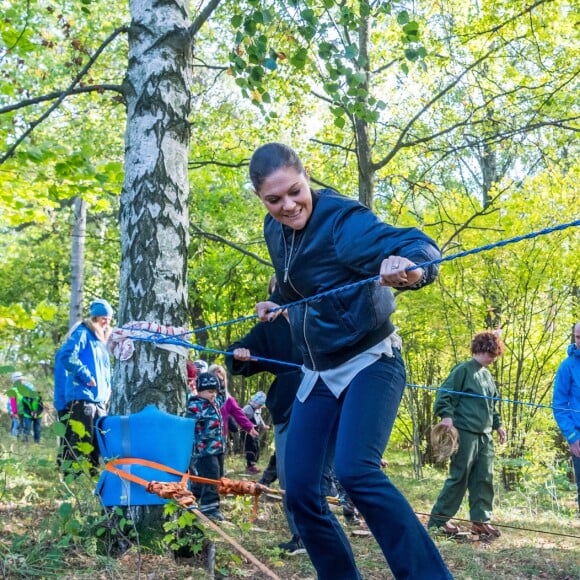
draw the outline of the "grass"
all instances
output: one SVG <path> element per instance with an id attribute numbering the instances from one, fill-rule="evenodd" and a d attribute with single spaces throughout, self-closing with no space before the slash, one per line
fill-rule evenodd
<path id="1" fill-rule="evenodd" d="M 213 577 L 208 571 L 208 545 L 216 547 L 214 578 L 264 578 L 212 529 L 203 530 L 201 540 L 195 529 L 175 524 L 185 542 L 201 552 L 186 558 L 176 558 L 163 539 L 162 520 L 156 533 L 135 535 L 130 522 L 124 522 L 121 515 L 112 518 L 105 515 L 93 493 L 95 481 L 86 474 L 66 483 L 55 467 L 55 439 L 46 428 L 40 445 L 16 443 L 11 439 L 4 415 L 0 428 L 0 576 L 11 579 L 28 578 L 133 578 L 201 579 Z M 502 537 L 494 542 L 459 542 L 438 536 L 434 539 L 456 579 L 539 579 L 568 580 L 580 578 L 580 519 L 575 517 L 575 494 L 571 486 L 559 489 L 549 476 L 536 475 L 515 491 L 498 490 L 493 520 L 502 529 Z M 221 526 L 225 532 L 284 580 L 312 580 L 317 577 L 306 555 L 285 557 L 276 546 L 289 538 L 281 503 L 261 498 L 258 519 L 250 524 L 251 498 L 229 497 L 223 499 L 222 510 L 231 523 Z M 445 470 L 425 467 L 423 481 L 413 480 L 411 462 L 405 452 L 388 450 L 388 475 L 404 493 L 423 522 L 447 476 Z M 364 580 L 385 580 L 393 578 L 373 537 L 351 537 L 353 548 Z M 243 478 L 243 458 L 233 455 L 225 461 L 229 478 Z M 113 555 L 119 537 L 127 538 L 129 549 L 120 555 Z M 457 515 L 456 523 L 467 525 L 468 514 L 465 503 Z M 168 521 L 176 523 L 183 512 L 179 509 Z"/>

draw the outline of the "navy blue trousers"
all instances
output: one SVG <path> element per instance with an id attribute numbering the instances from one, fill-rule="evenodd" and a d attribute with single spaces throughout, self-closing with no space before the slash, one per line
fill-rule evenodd
<path id="1" fill-rule="evenodd" d="M 194 461 L 196 475 L 211 479 L 219 480 L 224 474 L 224 453 L 214 455 L 209 455 L 196 457 Z M 202 513 L 212 512 L 219 509 L 220 505 L 220 498 L 216 485 L 194 483 L 191 487 L 191 491 L 198 500 L 199 508 Z"/>
<path id="2" fill-rule="evenodd" d="M 296 400 L 292 411 L 287 444 L 286 466 L 287 480 L 287 499 L 301 537 L 320 580 L 356 580 L 361 578 L 348 540 L 338 521 L 330 511 L 325 496 L 324 467 L 334 452 L 334 465 L 336 476 L 361 513 L 382 550 L 396 579 L 433 580 L 452 578 L 431 538 L 404 497 L 395 487 L 380 467 L 380 461 L 390 436 L 406 381 L 406 375 L 400 352 L 393 358 L 384 357 L 360 372 L 337 400 L 320 379 L 304 404 Z"/>

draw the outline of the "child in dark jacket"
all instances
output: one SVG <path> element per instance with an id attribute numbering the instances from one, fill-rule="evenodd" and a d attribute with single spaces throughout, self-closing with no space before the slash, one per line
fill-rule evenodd
<path id="1" fill-rule="evenodd" d="M 243 412 L 255 427 L 256 431 L 268 430 L 269 426 L 264 421 L 261 414 L 261 410 L 266 402 L 266 395 L 263 391 L 259 391 L 253 395 L 248 404 L 243 407 Z M 261 471 L 256 465 L 259 458 L 259 441 L 255 437 L 246 436 L 244 448 L 246 456 L 246 472 L 255 474 Z"/>
<path id="2" fill-rule="evenodd" d="M 231 373 L 248 377 L 265 372 L 275 377 L 268 390 L 265 404 L 274 424 L 275 458 L 273 469 L 278 478 L 282 489 L 286 489 L 286 443 L 291 412 L 298 387 L 302 379 L 301 363 L 302 359 L 300 352 L 294 346 L 287 317 L 283 315 L 270 322 L 260 322 L 253 327 L 248 334 L 227 348 L 233 356 L 227 357 L 226 362 Z M 291 541 L 278 544 L 283 553 L 292 555 L 306 553 L 292 516 L 284 500 L 284 507 L 292 537 Z M 273 275 L 268 288 L 268 295 L 272 301 L 282 303 L 282 298 L 276 291 L 276 279 Z M 259 482 L 269 486 L 275 480 L 266 472 L 273 470 L 269 465 Z"/>
<path id="3" fill-rule="evenodd" d="M 199 476 L 217 480 L 224 476 L 224 457 L 225 443 L 223 419 L 220 410 L 224 398 L 223 394 L 219 394 L 220 388 L 219 380 L 214 375 L 207 373 L 200 373 L 197 378 L 197 394 L 188 398 L 187 416 L 195 420 L 195 435 L 190 470 Z M 216 486 L 207 484 L 194 484 L 191 491 L 198 499 L 200 510 L 203 514 L 217 521 L 223 521 L 224 518 L 220 511 L 220 498 Z"/>

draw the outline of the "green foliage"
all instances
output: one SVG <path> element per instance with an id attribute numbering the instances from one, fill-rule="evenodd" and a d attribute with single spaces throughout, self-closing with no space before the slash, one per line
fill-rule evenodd
<path id="1" fill-rule="evenodd" d="M 163 524 L 163 529 L 166 533 L 163 538 L 163 540 L 167 547 L 175 553 L 181 555 L 197 556 L 203 548 L 206 541 L 204 531 L 202 526 L 200 526 L 194 513 L 182 508 L 172 500 L 164 505 L 164 516 L 166 520 Z"/>
<path id="2" fill-rule="evenodd" d="M 96 480 L 81 472 L 66 484 L 56 471 L 54 443 L 47 439 L 38 446 L 0 445 L 0 494 L 10 509 L 4 512 L 0 556 L 3 574 L 12 577 L 59 577 L 72 568 L 78 577 L 101 575 L 130 578 L 139 570 L 173 577 L 205 577 L 202 537 L 195 529 L 197 524 L 191 513 L 172 502 L 165 505 L 168 530 L 147 536 L 135 528 L 124 508 L 104 510 L 93 493 Z M 515 559 L 522 568 L 533 567 L 538 574 L 550 575 L 557 565 L 563 577 L 576 577 L 577 568 L 570 556 L 576 546 L 576 538 L 570 538 L 575 506 L 575 492 L 568 478 L 570 466 L 546 456 L 546 449 L 537 447 L 518 488 L 511 491 L 503 490 L 500 459 L 496 462 L 494 522 L 508 525 L 500 543 L 482 545 L 436 541 L 456 578 L 509 576 Z M 312 576 L 313 570 L 307 558 L 281 558 L 276 544 L 289 538 L 281 504 L 261 500 L 257 521 L 252 527 L 248 522 L 251 506 L 251 498 L 223 498 L 222 508 L 228 519 L 236 524 L 225 531 L 283 578 Z M 387 453 L 389 477 L 404 493 L 415 511 L 427 514 L 446 477 L 446 470 L 426 467 L 424 479 L 415 481 L 408 452 L 391 447 Z M 353 549 L 364 575 L 384 574 L 385 559 L 376 545 L 367 538 L 352 538 Z M 217 545 L 216 570 L 231 577 L 248 577 L 257 573 L 221 540 Z M 546 537 L 550 543 L 550 557 L 543 561 L 530 553 Z M 173 555 L 167 557 L 168 545 L 159 539 L 164 535 L 171 535 L 171 552 L 189 556 L 187 563 L 177 564 Z M 228 471 L 243 471 L 244 460 L 239 456 L 228 456 Z M 517 528 L 556 532 L 559 537 L 516 530 Z M 7 427 L 5 416 L 0 416 L 0 428 L 4 433 Z M 213 532 L 208 529 L 199 532 L 209 541 Z M 467 506 L 463 505 L 457 517 L 466 517 Z M 128 546 L 129 550 L 122 559 L 115 557 Z M 478 562 L 475 577 L 473 560 Z"/>
<path id="3" fill-rule="evenodd" d="M 197 328 L 248 315 L 264 293 L 271 271 L 261 234 L 263 207 L 247 188 L 246 167 L 251 150 L 265 140 L 287 140 L 305 157 L 313 177 L 354 196 L 366 160 L 376 196 L 375 209 L 386 222 L 424 227 L 448 254 L 576 217 L 577 179 L 573 81 L 577 74 L 577 47 L 560 39 L 573 37 L 575 27 L 564 2 L 537 3 L 528 7 L 506 2 L 492 5 L 415 3 L 412 7 L 385 1 L 375 4 L 296 0 L 286 5 L 256 1 L 227 5 L 196 37 L 195 100 L 191 117 L 189 290 L 190 326 Z M 0 171 L 0 358 L 8 367 L 32 369 L 34 382 L 50 390 L 53 352 L 66 333 L 70 282 L 71 199 L 80 194 L 90 203 L 85 272 L 87 298 L 118 291 L 119 233 L 116 223 L 122 179 L 124 107 L 120 92 L 104 88 L 71 96 L 21 144 Z M 562 355 L 568 322 L 578 316 L 576 234 L 565 232 L 517 246 L 444 264 L 439 282 L 421 292 L 401 294 L 396 319 L 403 335 L 410 383 L 437 386 L 455 362 L 465 357 L 470 336 L 480 328 L 501 326 L 509 349 L 494 371 L 506 399 L 549 403 L 552 374 Z M 64 90 L 111 31 L 129 20 L 127 3 L 102 4 L 87 1 L 69 3 L 66 12 L 37 3 L 9 4 L 0 26 L 5 74 L 11 80 L 0 85 L 0 144 L 4 151 L 48 109 L 50 99 L 7 111 L 20 100 Z M 511 440 L 505 457 L 516 462 L 523 458 L 533 432 L 543 442 L 551 436 L 552 419 L 532 407 L 502 405 Z M 429 392 L 405 400 L 398 437 L 425 452 L 425 432 L 431 421 Z M 126 45 L 121 36 L 97 61 L 81 84 L 120 87 L 126 68 Z M 197 344 L 221 350 L 249 329 L 251 322 L 216 328 L 191 338 Z M 234 393 L 244 399 L 251 388 L 243 380 L 234 384 Z M 369 136 L 367 159 L 354 146 Z M 368 32 L 368 52 L 357 39 Z M 221 360 L 218 354 L 200 352 L 205 358 Z M 260 106 L 252 109 L 243 97 Z"/>
<path id="4" fill-rule="evenodd" d="M 250 533 L 252 529 L 252 524 L 248 518 L 248 514 L 252 513 L 254 502 L 254 498 L 251 496 L 235 496 L 228 517 L 229 520 L 236 524 L 243 533 Z"/>
<path id="5" fill-rule="evenodd" d="M 515 460 L 521 460 L 532 443 L 532 432 L 543 442 L 555 426 L 551 414 L 539 408 L 537 404 L 549 404 L 554 373 L 564 354 L 568 336 L 568 324 L 578 316 L 578 305 L 571 279 L 575 279 L 580 267 L 574 247 L 579 232 L 571 230 L 443 264 L 438 283 L 421 292 L 401 294 L 396 319 L 401 328 L 411 383 L 438 386 L 457 362 L 469 357 L 468 348 L 471 336 L 481 329 L 500 329 L 508 351 L 494 366 L 493 371 L 503 398 L 524 403 L 520 405 L 501 403 L 500 408 L 510 438 L 505 454 Z M 561 176 L 552 208 L 546 208 L 541 201 L 547 194 L 545 187 L 548 174 L 543 174 L 532 180 L 517 193 L 501 201 L 501 211 L 494 211 L 499 199 L 480 213 L 475 213 L 469 227 L 457 229 L 456 224 L 463 221 L 468 201 L 460 197 L 446 196 L 445 215 L 448 226 L 434 218 L 442 227 L 433 228 L 433 238 L 453 240 L 452 251 L 472 248 L 539 229 L 566 219 L 574 214 L 574 198 L 568 194 L 575 176 L 570 174 Z M 423 433 L 434 418 L 427 415 L 421 428 Z M 401 217 L 407 219 L 408 213 L 401 212 Z"/>
<path id="6" fill-rule="evenodd" d="M 72 419 L 69 420 L 69 425 L 71 429 L 79 438 L 83 438 L 87 436 L 88 434 L 83 423 L 79 421 Z"/>
<path id="7" fill-rule="evenodd" d="M 2 353 L 7 360 L 37 366 L 39 361 L 52 359 L 55 347 L 67 330 L 70 274 L 69 259 L 71 232 L 70 200 L 80 194 L 88 201 L 89 211 L 86 274 L 88 296 L 116 277 L 110 258 L 103 260 L 98 247 L 105 244 L 105 228 L 117 208 L 116 193 L 121 185 L 122 136 L 109 130 L 119 122 L 119 112 L 112 100 L 96 87 L 101 84 L 114 82 L 114 69 L 124 61 L 121 46 L 119 51 L 106 51 L 80 83 L 81 89 L 94 85 L 96 90 L 68 97 L 59 110 L 35 128 L 31 136 L 3 163 L 0 178 L 1 277 L 0 290 L 0 340 L 9 347 Z M 100 43 L 127 16 L 126 3 L 119 3 L 116 8 L 88 3 L 68 3 L 66 11 L 32 2 L 19 6 L 10 2 L 10 15 L 1 20 L 0 33 L 4 43 L 3 64 L 11 69 L 8 94 L 0 94 L 0 107 L 26 99 L 64 90 Z M 54 97 L 35 102 L 0 116 L 0 149 L 3 155 L 19 136 L 39 119 L 54 101 Z"/>
<path id="8" fill-rule="evenodd" d="M 30 386 L 22 382 L 16 382 L 11 389 L 6 390 L 6 396 L 11 398 L 14 397 L 30 397 L 38 395 L 34 390 L 30 388 Z"/>
<path id="9" fill-rule="evenodd" d="M 0 478 L 3 483 L 0 492 L 4 502 L 22 506 L 18 517 L 3 520 L 3 540 L 0 544 L 0 552 L 3 564 L 2 571 L 6 576 L 33 577 L 59 576 L 64 568 L 63 559 L 70 558 L 79 561 L 86 556 L 95 568 L 99 568 L 98 559 L 112 554 L 121 539 L 129 543 L 133 542 L 136 538 L 133 522 L 125 516 L 121 509 L 104 510 L 93 493 L 95 480 L 88 475 L 88 470 L 76 469 L 69 465 L 71 472 L 63 482 L 56 468 L 53 442 L 48 433 L 44 432 L 44 441 L 50 441 L 48 448 L 44 442 L 40 445 L 25 445 L 15 442 L 10 448 L 0 444 Z M 7 428 L 2 424 L 3 431 Z"/>
<path id="10" fill-rule="evenodd" d="M 419 34 L 420 24 L 404 10 L 398 13 L 395 20 L 391 15 L 391 3 L 384 3 L 371 7 L 371 3 L 361 2 L 356 7 L 327 0 L 295 2 L 290 10 L 273 3 L 266 8 L 261 4 L 257 8 L 250 3 L 249 10 L 239 7 L 240 12 L 233 15 L 229 23 L 237 30 L 234 40 L 236 48 L 229 53 L 232 73 L 243 94 L 268 114 L 260 96 L 266 94 L 273 81 L 269 76 L 276 73 L 309 90 L 320 83 L 335 113 L 334 125 L 341 129 L 346 125 L 345 115 L 376 123 L 386 103 L 370 92 L 368 86 L 371 67 L 368 54 L 352 40 L 358 35 L 370 33 L 371 29 L 392 31 L 397 26 L 402 33 L 400 40 L 393 36 L 392 52 L 412 62 L 425 57 L 428 53 L 421 43 Z M 403 70 L 408 74 L 408 64 L 402 64 Z M 262 16 L 265 9 L 268 14 L 267 20 Z"/>

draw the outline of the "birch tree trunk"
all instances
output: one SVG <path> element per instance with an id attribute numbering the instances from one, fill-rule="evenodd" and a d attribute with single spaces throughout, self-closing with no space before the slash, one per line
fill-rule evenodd
<path id="1" fill-rule="evenodd" d="M 84 284 L 84 262 L 86 235 L 86 225 L 87 203 L 80 197 L 76 197 L 74 204 L 74 219 L 73 236 L 71 246 L 71 296 L 69 314 L 69 329 L 82 319 L 83 288 Z"/>
<path id="2" fill-rule="evenodd" d="M 170 0 L 161 3 L 150 0 L 130 0 L 131 20 L 129 35 L 129 64 L 124 86 L 127 103 L 127 124 L 125 138 L 125 176 L 121 199 L 121 270 L 120 275 L 119 326 L 134 321 L 157 323 L 177 327 L 186 326 L 188 297 L 186 279 L 187 270 L 188 228 L 188 157 L 190 136 L 189 119 L 191 104 L 192 44 L 188 0 Z M 154 404 L 160 409 L 175 413 L 182 409 L 185 398 L 185 360 L 183 356 L 156 347 L 150 342 L 135 341 L 135 351 L 130 360 L 116 364 L 111 410 L 115 414 L 125 414 L 139 411 L 148 404 Z"/>

